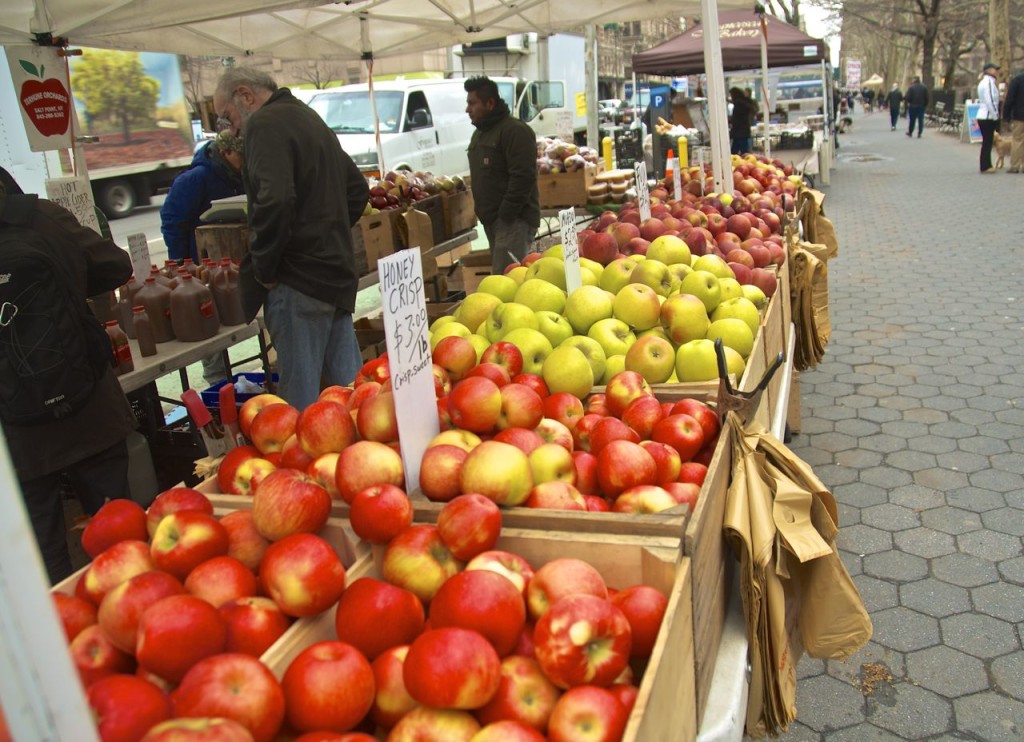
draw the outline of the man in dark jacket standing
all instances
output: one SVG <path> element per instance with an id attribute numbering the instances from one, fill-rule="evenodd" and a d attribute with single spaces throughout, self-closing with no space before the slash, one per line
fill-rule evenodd
<path id="1" fill-rule="evenodd" d="M 928 89 L 921 83 L 920 78 L 915 76 L 911 85 L 906 92 L 905 101 L 907 110 L 908 126 L 906 136 L 911 137 L 916 120 L 918 130 L 917 137 L 921 138 L 924 124 L 924 115 L 929 99 Z"/>
<path id="2" fill-rule="evenodd" d="M 1007 172 L 1014 173 L 1024 173 L 1024 72 L 1020 72 L 1009 82 L 1003 108 L 1005 119 L 1009 122 L 1012 141 L 1010 166 Z"/>
<path id="3" fill-rule="evenodd" d="M 61 474 L 68 474 L 84 512 L 92 516 L 108 498 L 129 498 L 127 437 L 134 427 L 134 418 L 121 386 L 109 367 L 101 368 L 92 394 L 79 409 L 64 417 L 32 424 L 3 423 L 2 427 L 49 579 L 55 583 L 72 574 L 61 490 Z M 68 268 L 69 291 L 75 303 L 85 308 L 87 297 L 108 292 L 127 282 L 133 270 L 128 252 L 81 224 L 65 209 L 34 194 L 24 194 L 7 171 L 0 168 L 0 233 L 7 229 L 29 229 L 42 239 L 41 247 L 53 259 Z M 20 349 L 18 374 L 51 359 L 45 346 L 40 357 L 33 354 L 43 338 L 33 338 L 36 344 Z M 1 363 L 0 385 L 9 390 L 19 388 L 13 364 Z M 99 329 L 86 340 L 103 344 L 96 352 L 100 356 L 111 353 L 109 342 Z M 9 348 L 11 330 L 5 321 L 0 329 L 0 343 Z M 7 320 L 17 316 L 7 312 L 3 313 Z"/>
<path id="4" fill-rule="evenodd" d="M 900 89 L 898 83 L 893 83 L 892 87 L 886 98 L 886 103 L 889 109 L 891 124 L 891 130 L 895 131 L 899 116 L 901 106 L 903 101 L 904 95 Z"/>
<path id="5" fill-rule="evenodd" d="M 506 103 L 500 98 L 496 84 L 487 77 L 473 77 L 463 83 L 467 94 L 467 113 L 476 129 L 472 136 L 468 150 L 472 189 L 476 213 L 483 227 L 492 251 L 492 272 L 499 275 L 512 263 L 522 261 L 528 252 L 540 222 L 540 211 L 536 164 L 536 136 L 528 125 L 512 117 Z"/>
<path id="6" fill-rule="evenodd" d="M 265 73 L 241 66 L 226 71 L 213 94 L 216 113 L 233 132 L 244 134 L 245 165 L 243 173 L 248 204 L 249 251 L 242 263 L 240 287 L 247 314 L 252 318 L 262 304 L 265 320 L 278 355 L 279 395 L 300 410 L 317 399 L 322 376 L 328 385 L 352 383 L 361 363 L 352 317 L 358 284 L 351 231 L 368 199 L 368 183 L 321 118 Z"/>

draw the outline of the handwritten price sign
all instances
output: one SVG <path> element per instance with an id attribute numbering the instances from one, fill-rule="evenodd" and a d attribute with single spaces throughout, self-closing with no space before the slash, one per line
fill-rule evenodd
<path id="1" fill-rule="evenodd" d="M 582 285 L 578 239 L 575 218 L 575 210 L 570 208 L 559 211 L 560 232 L 563 249 L 567 294 L 570 294 Z"/>
<path id="2" fill-rule="evenodd" d="M 46 183 L 47 198 L 51 201 L 61 205 L 73 214 L 82 226 L 89 227 L 101 235 L 101 231 L 96 214 L 92 191 L 88 180 L 83 177 L 64 177 L 48 179 Z M 147 275 L 150 268 L 147 263 Z"/>
<path id="3" fill-rule="evenodd" d="M 669 167 L 672 171 L 673 175 L 674 200 L 678 201 L 682 199 L 682 189 L 680 167 L 680 162 L 679 158 L 672 158 L 669 162 Z"/>
<path id="4" fill-rule="evenodd" d="M 406 482 L 419 482 L 420 463 L 429 442 L 439 431 L 439 422 L 432 403 L 435 398 L 421 257 L 419 249 L 405 249 L 378 260 L 378 270 L 386 341 Z M 424 414 L 424 400 L 431 400 L 430 414 Z"/>
<path id="5" fill-rule="evenodd" d="M 149 277 L 152 263 L 148 247 L 148 241 L 144 233 L 135 233 L 127 237 L 129 247 L 129 251 L 136 279 L 141 282 L 146 280 Z"/>
<path id="6" fill-rule="evenodd" d="M 635 183 L 637 195 L 637 202 L 642 223 L 651 218 L 650 198 L 647 177 L 646 166 L 644 162 L 639 162 L 634 165 L 635 179 Z"/>

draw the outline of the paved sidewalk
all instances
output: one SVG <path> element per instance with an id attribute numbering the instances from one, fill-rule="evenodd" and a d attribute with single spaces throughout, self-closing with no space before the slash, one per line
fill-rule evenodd
<path id="1" fill-rule="evenodd" d="M 799 666 L 798 719 L 783 740 L 1024 740 L 1024 555 L 1024 242 L 1019 221 L 1024 210 L 1024 174 L 978 174 L 978 147 L 928 128 L 921 140 L 890 131 L 888 115 L 857 113 L 853 130 L 844 135 L 824 207 L 839 233 L 840 254 L 829 266 L 833 334 L 822 365 L 801 376 L 802 426 L 791 445 L 832 489 L 840 506 L 840 548 L 874 622 L 874 640 L 845 663 L 804 658 Z"/>

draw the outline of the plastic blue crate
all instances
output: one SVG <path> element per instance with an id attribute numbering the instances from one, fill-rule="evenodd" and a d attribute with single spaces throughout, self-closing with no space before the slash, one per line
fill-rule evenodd
<path id="1" fill-rule="evenodd" d="M 236 403 L 240 404 L 253 397 L 266 391 L 265 381 L 266 377 L 263 372 L 242 372 L 232 376 L 231 383 L 233 384 L 243 377 L 256 384 L 260 385 L 263 391 L 254 393 L 236 393 Z M 201 392 L 200 396 L 205 406 L 210 409 L 219 408 L 219 388 L 230 382 L 223 380 Z M 274 383 L 278 383 L 278 374 L 274 373 L 272 377 Z"/>

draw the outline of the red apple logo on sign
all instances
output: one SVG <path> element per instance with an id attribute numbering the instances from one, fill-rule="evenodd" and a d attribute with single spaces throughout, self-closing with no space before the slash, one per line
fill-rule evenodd
<path id="1" fill-rule="evenodd" d="M 20 96 L 21 104 L 38 131 L 45 136 L 63 135 L 67 132 L 70 118 L 70 96 L 62 82 L 56 78 L 44 79 L 45 67 L 41 65 L 39 69 L 26 60 L 18 60 L 24 71 L 40 79 L 36 80 L 26 80 L 22 86 Z"/>

